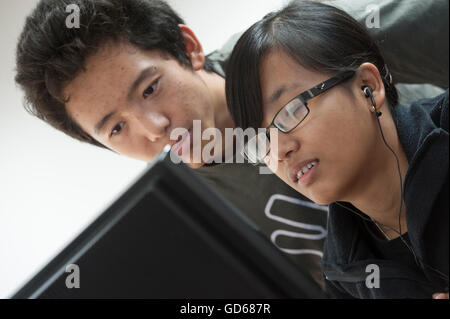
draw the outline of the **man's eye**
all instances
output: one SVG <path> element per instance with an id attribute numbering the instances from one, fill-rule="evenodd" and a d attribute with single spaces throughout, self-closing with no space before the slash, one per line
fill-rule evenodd
<path id="1" fill-rule="evenodd" d="M 125 123 L 123 122 L 118 123 L 116 126 L 115 125 L 111 132 L 110 135 L 111 138 L 112 136 L 120 134 L 120 133 L 122 130 Z"/>
<path id="2" fill-rule="evenodd" d="M 151 84 L 148 88 L 144 90 L 143 95 L 144 99 L 146 99 L 149 95 L 153 94 L 156 89 L 156 87 L 158 83 L 159 80 L 157 80 Z"/>

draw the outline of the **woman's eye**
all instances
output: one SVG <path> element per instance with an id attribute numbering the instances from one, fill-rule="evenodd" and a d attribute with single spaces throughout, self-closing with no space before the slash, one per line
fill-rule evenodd
<path id="1" fill-rule="evenodd" d="M 157 80 L 151 84 L 148 88 L 144 90 L 143 95 L 144 99 L 146 99 L 149 95 L 153 94 L 156 89 L 156 87 L 158 83 L 159 80 Z"/>
<path id="2" fill-rule="evenodd" d="M 111 132 L 110 134 L 111 138 L 112 136 L 120 134 L 120 133 L 122 130 L 125 123 L 123 122 L 118 123 L 116 126 L 115 125 Z"/>

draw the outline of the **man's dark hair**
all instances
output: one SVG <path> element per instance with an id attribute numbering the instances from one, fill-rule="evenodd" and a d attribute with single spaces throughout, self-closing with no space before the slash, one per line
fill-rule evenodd
<path id="1" fill-rule="evenodd" d="M 334 75 L 340 72 L 355 70 L 363 63 L 368 62 L 373 63 L 378 69 L 382 75 L 388 101 L 390 106 L 395 106 L 398 102 L 398 95 L 395 87 L 389 79 L 389 73 L 379 49 L 375 42 L 363 26 L 343 11 L 331 6 L 316 2 L 308 1 L 293 1 L 281 10 L 267 15 L 248 29 L 238 41 L 227 64 L 226 95 L 229 109 L 236 126 L 244 128 L 252 127 L 257 128 L 261 124 L 263 116 L 259 69 L 260 63 L 264 56 L 274 49 L 282 49 L 301 65 L 307 69 Z M 276 72 L 276 66 L 273 66 L 273 72 Z"/>
<path id="2" fill-rule="evenodd" d="M 185 23 L 165 2 L 157 0 L 41 0 L 26 21 L 18 42 L 16 60 L 17 73 L 15 80 L 25 92 L 25 108 L 28 112 L 50 124 L 55 128 L 76 139 L 106 148 L 83 130 L 69 115 L 65 107 L 66 101 L 62 95 L 63 88 L 81 72 L 85 70 L 86 59 L 98 51 L 101 46 L 110 41 L 118 41 L 127 42 L 142 50 L 158 49 L 173 56 L 181 65 L 192 68 L 190 60 L 187 54 L 184 39 L 178 25 Z M 76 4 L 79 8 L 80 28 L 66 28 L 66 20 L 71 11 L 66 12 L 67 5 Z"/>

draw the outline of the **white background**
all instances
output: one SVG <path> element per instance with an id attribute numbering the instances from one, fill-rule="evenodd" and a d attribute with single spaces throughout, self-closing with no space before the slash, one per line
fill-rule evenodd
<path id="1" fill-rule="evenodd" d="M 40 269 L 91 222 L 134 180 L 145 167 L 145 163 L 125 158 L 112 153 L 71 139 L 25 112 L 22 105 L 22 94 L 14 83 L 15 46 L 26 16 L 36 6 L 37 0 L 0 0 L 0 41 L 1 45 L 0 60 L 0 149 L 0 298 L 7 298 Z M 280 7 L 287 1 L 281 0 L 168 0 L 196 33 L 206 53 L 220 47 L 233 34 L 243 30 L 272 10 Z"/>

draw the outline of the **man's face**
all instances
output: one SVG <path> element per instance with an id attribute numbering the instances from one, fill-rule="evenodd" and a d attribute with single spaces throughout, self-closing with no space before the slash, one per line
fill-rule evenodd
<path id="1" fill-rule="evenodd" d="M 174 145 L 177 140 L 170 140 L 170 133 L 175 128 L 192 129 L 193 120 L 201 120 L 201 129 L 215 127 L 211 93 L 198 72 L 181 65 L 174 58 L 157 50 L 145 51 L 140 50 L 130 44 L 122 43 L 108 43 L 86 61 L 86 70 L 77 75 L 75 79 L 66 86 L 63 92 L 65 97 L 70 99 L 66 105 L 69 114 L 85 131 L 102 144 L 123 155 L 145 161 L 150 161 L 168 144 Z M 191 164 L 192 168 L 203 164 Z"/>

